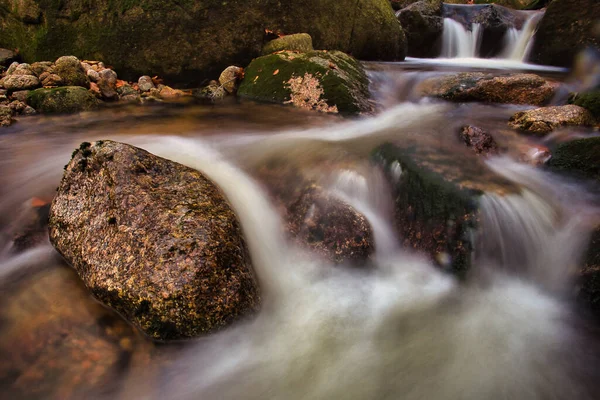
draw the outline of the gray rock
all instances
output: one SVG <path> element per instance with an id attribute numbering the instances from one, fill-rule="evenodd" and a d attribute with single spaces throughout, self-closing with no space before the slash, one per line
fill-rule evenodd
<path id="1" fill-rule="evenodd" d="M 97 82 L 100 80 L 100 76 L 98 72 L 90 68 L 91 69 L 88 69 L 86 73 L 87 73 L 88 78 L 93 82 Z"/>
<path id="2" fill-rule="evenodd" d="M 214 331 L 259 308 L 260 294 L 240 225 L 233 211 L 219 188 L 197 171 L 125 144 L 108 141 L 83 143 L 68 165 L 51 208 L 49 222 L 50 241 L 75 269 L 89 290 L 104 304 L 114 309 L 153 338 L 164 340 L 187 338 Z"/>
<path id="3" fill-rule="evenodd" d="M 32 68 L 30 64 L 24 63 L 20 63 L 22 64 L 17 65 L 11 73 L 10 75 L 29 75 L 36 76 L 36 75 Z"/>
<path id="4" fill-rule="evenodd" d="M 155 86 L 153 82 L 151 77 L 147 76 L 141 76 L 138 81 L 138 86 L 141 92 L 147 92 L 155 88 Z"/>
<path id="5" fill-rule="evenodd" d="M 7 76 L 12 74 L 17 67 L 18 67 L 19 63 L 17 62 L 12 62 L 8 68 L 6 72 L 6 74 Z"/>
<path id="6" fill-rule="evenodd" d="M 40 82 L 38 78 L 34 76 L 30 75 L 8 75 L 0 81 L 1 85 L 2 86 L 9 91 L 18 91 L 34 89 L 40 86 Z"/>

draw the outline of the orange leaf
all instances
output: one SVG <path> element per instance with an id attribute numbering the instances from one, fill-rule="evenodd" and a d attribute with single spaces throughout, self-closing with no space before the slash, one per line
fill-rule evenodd
<path id="1" fill-rule="evenodd" d="M 40 207 L 44 206 L 49 203 L 48 202 L 42 199 L 35 197 L 34 196 L 31 200 L 31 206 L 34 207 Z"/>
<path id="2" fill-rule="evenodd" d="M 279 69 L 278 69 L 273 72 L 273 76 L 277 75 L 279 73 Z"/>

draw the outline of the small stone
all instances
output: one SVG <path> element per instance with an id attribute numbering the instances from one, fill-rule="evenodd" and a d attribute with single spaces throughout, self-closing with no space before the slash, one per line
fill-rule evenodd
<path id="1" fill-rule="evenodd" d="M 174 89 L 168 86 L 164 86 L 159 90 L 158 94 L 160 98 L 165 99 L 175 99 L 180 98 L 186 95 L 183 91 L 176 89 Z"/>
<path id="2" fill-rule="evenodd" d="M 5 105 L 0 105 L 0 125 L 1 127 L 5 127 L 11 125 L 13 121 L 12 117 L 13 113 L 13 111 L 9 106 Z"/>
<path id="3" fill-rule="evenodd" d="M 97 82 L 100 80 L 100 76 L 98 72 L 91 68 L 87 70 L 87 75 L 89 79 L 93 82 Z"/>
<path id="4" fill-rule="evenodd" d="M 95 82 L 91 82 L 89 91 L 94 94 L 97 98 L 101 98 L 102 96 L 101 90 L 100 90 L 99 86 Z"/>
<path id="5" fill-rule="evenodd" d="M 9 65 L 17 58 L 17 54 L 11 50 L 0 48 L 0 66 L 5 66 Z"/>
<path id="6" fill-rule="evenodd" d="M 12 109 L 15 114 L 20 114 L 24 111 L 27 106 L 27 104 L 21 101 L 17 100 L 13 101 L 14 102 L 9 103 L 9 107 Z"/>
<path id="7" fill-rule="evenodd" d="M 98 73 L 100 78 L 97 83 L 103 98 L 106 100 L 118 100 L 118 95 L 116 89 L 116 84 L 118 78 L 116 72 L 110 69 L 104 69 Z"/>
<path id="8" fill-rule="evenodd" d="M 487 132 L 482 129 L 468 124 L 467 126 L 462 127 L 459 136 L 466 145 L 474 150 L 476 154 L 484 155 L 497 154 L 498 150 L 497 144 L 492 136 Z"/>
<path id="9" fill-rule="evenodd" d="M 222 87 L 229 93 L 234 93 L 237 88 L 237 83 L 243 75 L 243 68 L 235 66 L 229 66 L 222 72 L 219 78 L 219 82 Z"/>
<path id="10" fill-rule="evenodd" d="M 62 86 L 64 82 L 60 75 L 55 74 L 48 74 L 47 76 L 46 74 L 42 81 L 42 86 L 45 87 L 53 87 Z M 41 75 L 44 76 L 44 74 Z"/>
<path id="11" fill-rule="evenodd" d="M 81 65 L 81 63 L 75 56 L 63 56 L 56 60 L 54 69 L 54 73 L 60 76 L 62 81 L 62 84 L 66 86 L 80 86 L 85 88 L 89 88 L 89 80 Z"/>
<path id="12" fill-rule="evenodd" d="M 92 66 L 87 62 L 83 61 L 82 63 L 81 61 L 81 65 L 83 69 L 86 73 L 90 70 L 92 70 Z"/>
<path id="13" fill-rule="evenodd" d="M 138 83 L 139 90 L 142 92 L 147 92 L 154 88 L 155 88 L 155 86 L 153 82 L 151 77 L 147 76 L 143 76 L 139 78 Z"/>
<path id="14" fill-rule="evenodd" d="M 30 75 L 34 76 L 36 75 L 31 67 L 31 65 L 26 63 L 21 63 L 12 71 L 11 75 Z"/>
<path id="15" fill-rule="evenodd" d="M 549 133 L 555 129 L 564 126 L 592 126 L 595 121 L 589 111 L 577 105 L 567 105 L 563 106 L 545 107 L 519 112 L 510 117 L 509 126 L 520 131 L 533 134 L 542 135 Z"/>
<path id="16" fill-rule="evenodd" d="M 286 35 L 273 40 L 267 43 L 262 50 L 262 55 L 266 55 L 280 51 L 287 50 L 301 52 L 308 52 L 314 50 L 311 36 L 306 33 L 297 33 L 299 34 Z"/>
<path id="17" fill-rule="evenodd" d="M 24 110 L 23 110 L 21 114 L 25 116 L 27 116 L 37 114 L 36 110 L 32 107 L 30 106 L 26 106 Z"/>
<path id="18" fill-rule="evenodd" d="M 6 72 L 6 74 L 7 76 L 12 74 L 17 67 L 18 67 L 19 63 L 18 62 L 15 62 L 11 63 Z"/>
<path id="19" fill-rule="evenodd" d="M 40 81 L 41 79 L 41 75 L 46 72 L 51 72 L 52 70 L 52 65 L 54 65 L 50 62 L 45 61 L 43 62 L 36 62 L 32 64 L 31 63 L 31 67 L 36 76 L 40 77 Z"/>
<path id="20" fill-rule="evenodd" d="M 18 100 L 24 102 L 26 101 L 27 96 L 29 92 L 28 90 L 24 90 L 22 91 L 17 91 L 13 92 L 11 96 L 14 100 Z"/>
<path id="21" fill-rule="evenodd" d="M 3 78 L 1 82 L 5 89 L 9 91 L 18 91 L 25 90 L 34 89 L 40 86 L 40 82 L 37 77 L 30 75 L 10 75 Z"/>

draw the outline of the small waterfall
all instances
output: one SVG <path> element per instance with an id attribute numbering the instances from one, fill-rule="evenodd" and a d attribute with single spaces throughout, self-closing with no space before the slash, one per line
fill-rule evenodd
<path id="1" fill-rule="evenodd" d="M 444 26 L 442 40 L 442 47 L 441 58 L 476 58 L 480 57 L 480 51 L 483 34 L 483 27 L 478 23 L 473 23 L 470 30 L 452 18 L 444 18 Z M 508 60 L 523 62 L 527 60 L 530 51 L 533 43 L 533 36 L 540 21 L 544 13 L 536 12 L 531 14 L 523 25 L 521 29 L 513 27 L 507 30 L 503 42 L 503 47 L 498 58 Z"/>
<path id="2" fill-rule="evenodd" d="M 512 60 L 525 62 L 527 59 L 533 44 L 533 36 L 540 21 L 543 13 L 536 12 L 529 17 L 520 31 L 515 28 L 509 29 L 506 34 L 504 44 L 504 49 L 501 56 L 502 58 L 506 58 Z"/>
<path id="3" fill-rule="evenodd" d="M 475 22 L 469 32 L 462 24 L 450 18 L 444 18 L 444 24 L 442 50 L 441 58 L 472 58 L 477 57 L 478 52 L 482 35 L 481 25 Z"/>

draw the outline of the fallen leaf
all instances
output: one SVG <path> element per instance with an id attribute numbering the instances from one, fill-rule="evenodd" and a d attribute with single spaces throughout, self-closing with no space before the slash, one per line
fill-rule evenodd
<path id="1" fill-rule="evenodd" d="M 122 80 L 117 80 L 116 85 L 117 89 L 118 88 L 125 86 L 127 83 L 126 81 Z"/>
<path id="2" fill-rule="evenodd" d="M 279 73 L 279 69 L 278 69 L 273 72 L 273 76 L 277 75 Z"/>
<path id="3" fill-rule="evenodd" d="M 40 207 L 44 206 L 48 204 L 48 202 L 42 199 L 35 197 L 34 196 L 31 200 L 31 206 L 34 207 Z"/>

